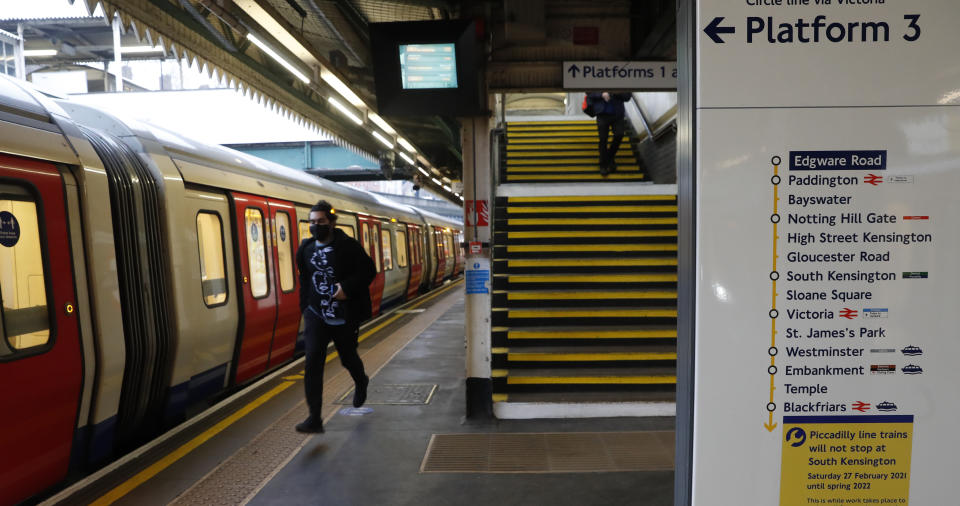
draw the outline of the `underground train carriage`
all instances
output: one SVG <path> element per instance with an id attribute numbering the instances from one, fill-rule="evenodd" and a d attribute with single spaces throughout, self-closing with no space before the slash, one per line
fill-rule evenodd
<path id="1" fill-rule="evenodd" d="M 300 319 L 293 256 L 305 229 L 310 206 L 319 198 L 329 199 L 340 211 L 340 227 L 361 241 L 378 265 L 378 280 L 371 285 L 371 293 L 381 307 L 407 300 L 455 275 L 457 251 L 443 248 L 437 229 L 457 236 L 460 224 L 404 206 L 218 147 L 201 147 L 147 126 L 136 130 L 88 108 L 54 103 L 0 78 L 0 103 L 25 111 L 21 120 L 0 119 L 0 276 L 2 303 L 0 314 L 0 383 L 7 385 L 0 438 L 0 503 L 20 501 L 50 488 L 65 478 L 69 470 L 92 469 L 184 419 L 187 409 L 270 371 L 294 356 Z M 81 123 L 93 116 L 101 123 Z"/>

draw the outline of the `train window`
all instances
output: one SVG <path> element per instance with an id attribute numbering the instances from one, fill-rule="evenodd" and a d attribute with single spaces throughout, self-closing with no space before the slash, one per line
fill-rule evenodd
<path id="1" fill-rule="evenodd" d="M 202 211 L 197 214 L 197 232 L 201 279 L 202 296 L 205 304 L 209 307 L 223 304 L 227 298 L 227 290 L 228 286 L 225 274 L 225 261 L 221 218 L 217 213 L 210 211 Z"/>
<path id="2" fill-rule="evenodd" d="M 352 238 L 355 238 L 355 231 L 353 226 L 351 225 L 338 225 L 335 227 L 341 230 L 348 236 Z"/>
<path id="3" fill-rule="evenodd" d="M 299 221 L 298 225 L 299 237 L 301 241 L 312 236 L 309 229 L 309 225 L 310 225 L 308 221 Z"/>
<path id="4" fill-rule="evenodd" d="M 374 262 L 377 272 L 381 272 L 381 267 L 379 259 L 379 250 L 372 240 L 371 227 L 370 223 L 363 223 L 361 227 L 362 241 L 364 247 Z"/>
<path id="5" fill-rule="evenodd" d="M 50 328 L 37 206 L 33 199 L 25 195 L 8 195 L 0 195 L 0 298 L 2 305 L 0 312 L 0 327 L 5 338 L 0 347 L 0 356 L 12 354 L 17 351 L 46 345 L 50 338 Z"/>
<path id="6" fill-rule="evenodd" d="M 448 232 L 443 234 L 444 251 L 447 259 L 454 257 L 451 234 Z"/>
<path id="7" fill-rule="evenodd" d="M 246 208 L 245 213 L 245 223 L 251 293 L 254 298 L 262 298 L 268 294 L 268 283 L 266 253 L 266 242 L 261 210 L 254 208 Z"/>
<path id="8" fill-rule="evenodd" d="M 397 258 L 397 264 L 399 268 L 404 268 L 408 265 L 407 258 L 407 233 L 399 230 L 395 232 L 396 236 Z"/>
<path id="9" fill-rule="evenodd" d="M 280 285 L 281 292 L 291 292 L 295 287 L 294 277 L 293 246 L 293 238 L 291 234 L 290 219 L 289 214 L 278 211 L 275 216 L 275 234 L 278 254 L 277 263 L 279 269 Z"/>
<path id="10" fill-rule="evenodd" d="M 381 244 L 383 253 L 384 265 L 384 270 L 393 270 L 392 237 L 389 230 L 381 230 Z"/>
<path id="11" fill-rule="evenodd" d="M 381 272 L 382 268 L 380 256 L 381 256 L 381 251 L 379 246 L 372 239 L 378 236 L 379 227 L 375 225 L 370 225 L 371 232 L 370 235 L 371 238 L 370 247 L 373 252 L 373 258 L 376 268 L 377 272 Z"/>

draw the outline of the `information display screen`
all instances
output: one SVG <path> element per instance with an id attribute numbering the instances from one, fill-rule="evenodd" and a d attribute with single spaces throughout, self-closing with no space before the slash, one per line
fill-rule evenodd
<path id="1" fill-rule="evenodd" d="M 455 43 L 435 43 L 433 44 L 399 44 L 399 54 L 402 89 L 433 89 L 458 88 L 456 66 Z"/>

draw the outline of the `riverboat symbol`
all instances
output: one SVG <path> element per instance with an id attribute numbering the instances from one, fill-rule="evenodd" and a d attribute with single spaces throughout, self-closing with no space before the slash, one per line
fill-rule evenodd
<path id="1" fill-rule="evenodd" d="M 902 353 L 907 356 L 918 356 L 923 354 L 922 349 L 916 346 L 910 345 L 901 349 Z"/>
<path id="2" fill-rule="evenodd" d="M 893 403 L 888 401 L 884 401 L 877 404 L 876 409 L 883 412 L 888 412 L 897 411 L 897 406 Z"/>
<path id="3" fill-rule="evenodd" d="M 913 364 L 909 364 L 901 368 L 901 371 L 905 374 L 913 375 L 922 374 L 923 372 L 922 368 L 918 366 Z"/>

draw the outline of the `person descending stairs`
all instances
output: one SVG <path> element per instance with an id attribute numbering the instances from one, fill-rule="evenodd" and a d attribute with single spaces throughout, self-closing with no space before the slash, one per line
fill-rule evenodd
<path id="1" fill-rule="evenodd" d="M 508 122 L 507 135 L 505 173 L 501 174 L 500 183 L 589 182 L 641 182 L 645 180 L 642 164 L 635 155 L 632 146 L 635 135 L 628 126 L 615 160 L 617 171 L 604 175 L 600 169 L 596 121 L 567 120 L 563 121 L 530 121 Z"/>
<path id="2" fill-rule="evenodd" d="M 494 208 L 492 323 L 493 399 L 497 405 L 628 403 L 663 406 L 674 401 L 676 378 L 677 268 L 677 195 L 651 193 L 652 186 L 637 185 L 635 194 L 624 186 L 645 178 L 626 138 L 617 158 L 618 171 L 603 177 L 598 169 L 596 127 L 593 121 L 509 122 L 505 172 L 499 183 L 511 187 L 498 192 Z M 556 185 L 556 192 L 541 183 L 600 183 L 619 182 L 618 188 L 581 184 L 572 192 L 569 185 Z"/>

